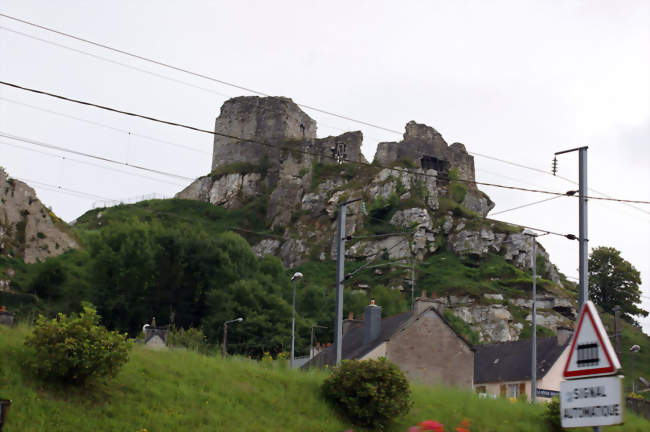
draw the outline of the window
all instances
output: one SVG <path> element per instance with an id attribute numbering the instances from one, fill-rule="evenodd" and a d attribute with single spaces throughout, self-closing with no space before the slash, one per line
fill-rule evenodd
<path id="1" fill-rule="evenodd" d="M 485 394 L 486 392 L 486 386 L 476 386 L 475 389 L 476 393 L 481 394 Z"/>
<path id="2" fill-rule="evenodd" d="M 517 398 L 519 394 L 519 384 L 507 384 L 507 397 L 510 398 Z"/>

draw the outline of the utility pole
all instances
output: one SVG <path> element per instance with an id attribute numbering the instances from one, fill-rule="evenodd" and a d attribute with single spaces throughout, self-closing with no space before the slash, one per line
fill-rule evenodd
<path id="1" fill-rule="evenodd" d="M 585 302 L 589 300 L 588 289 L 588 225 L 587 194 L 587 146 L 576 148 L 554 153 L 556 156 L 562 154 L 577 151 L 579 152 L 579 309 L 581 310 Z M 556 162 L 554 162 L 554 175 L 557 171 Z"/>
<path id="2" fill-rule="evenodd" d="M 336 291 L 336 317 L 334 338 L 336 349 L 336 366 L 340 365 L 342 357 L 342 334 L 344 283 L 345 276 L 344 273 L 346 229 L 346 218 L 347 204 L 361 200 L 361 198 L 349 200 L 339 204 L 338 209 L 337 249 Z"/>
<path id="3" fill-rule="evenodd" d="M 532 294 L 533 298 L 532 311 L 532 344 L 531 367 L 531 400 L 533 404 L 536 402 L 536 367 L 537 363 L 536 336 L 536 276 L 536 236 L 532 234 L 533 249 L 532 247 L 533 255 L 531 260 L 533 280 L 532 288 L 533 287 Z"/>
<path id="4" fill-rule="evenodd" d="M 566 153 L 575 151 L 579 151 L 579 310 L 582 310 L 583 305 L 589 300 L 588 285 L 588 224 L 587 193 L 588 188 L 587 183 L 587 146 L 575 148 L 555 153 L 555 156 Z M 555 175 L 557 171 L 557 165 L 554 158 L 553 174 Z M 593 432 L 601 432 L 600 426 L 593 427 Z"/>
<path id="5" fill-rule="evenodd" d="M 615 305 L 613 309 L 615 313 L 614 330 L 614 334 L 616 347 L 616 351 L 619 358 L 621 357 L 620 342 L 620 325 L 619 323 L 621 308 L 619 305 Z"/>

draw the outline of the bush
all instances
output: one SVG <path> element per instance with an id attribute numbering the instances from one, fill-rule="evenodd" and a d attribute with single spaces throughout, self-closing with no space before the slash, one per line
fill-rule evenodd
<path id="1" fill-rule="evenodd" d="M 353 361 L 343 361 L 341 366 L 335 368 L 332 373 L 323 383 L 322 390 L 325 398 L 344 414 L 350 421 L 360 426 L 370 428 L 374 430 L 382 430 L 397 417 L 407 414 L 412 404 L 411 400 L 411 392 L 408 381 L 402 371 L 394 364 L 383 358 L 377 360 Z"/>
<path id="2" fill-rule="evenodd" d="M 173 347 L 179 347 L 195 351 L 203 352 L 207 351 L 207 347 L 206 338 L 201 328 L 193 328 L 191 327 L 187 329 L 172 327 L 168 334 L 168 344 Z"/>
<path id="3" fill-rule="evenodd" d="M 114 377 L 122 366 L 127 362 L 130 344 L 126 339 L 126 335 L 122 335 L 117 332 L 110 332 L 104 327 L 99 325 L 99 317 L 92 306 L 85 304 L 80 314 L 67 316 L 61 313 L 54 319 L 49 320 L 44 317 L 40 316 L 32 333 L 26 338 L 25 345 L 36 350 L 31 359 L 30 364 L 37 374 L 45 378 L 60 381 L 69 384 L 84 384 L 91 378 Z"/>
<path id="4" fill-rule="evenodd" d="M 544 419 L 550 431 L 555 432 L 561 432 L 566 430 L 561 426 L 560 406 L 560 402 L 558 398 L 554 397 L 547 405 L 544 415 Z"/>

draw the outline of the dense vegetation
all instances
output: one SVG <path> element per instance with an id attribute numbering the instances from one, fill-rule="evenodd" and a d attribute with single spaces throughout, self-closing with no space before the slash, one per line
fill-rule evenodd
<path id="1" fill-rule="evenodd" d="M 269 366 L 240 357 L 226 360 L 189 351 L 158 352 L 135 347 L 128 362 L 113 381 L 90 389 L 63 387 L 31 378 L 22 365 L 27 354 L 23 339 L 30 330 L 22 326 L 12 329 L 0 326 L 0 374 L 1 396 L 11 395 L 13 402 L 4 432 L 65 432 L 74 430 L 151 432 L 162 431 L 212 431 L 216 430 L 249 431 L 308 431 L 339 432 L 353 428 L 351 424 L 337 415 L 321 396 L 320 387 L 328 373 L 321 371 L 289 371 L 275 364 Z M 407 428 L 424 420 L 433 420 L 443 423 L 449 431 L 466 419 L 471 420 L 471 431 L 500 431 L 547 432 L 545 425 L 541 420 L 545 407 L 499 400 L 478 399 L 472 392 L 454 389 L 412 386 L 413 406 L 409 414 L 388 429 L 393 432 L 405 432 Z M 613 431 L 639 432 L 649 430 L 648 422 L 626 413 L 626 425 L 605 430 Z M 586 432 L 591 429 L 577 429 Z"/>

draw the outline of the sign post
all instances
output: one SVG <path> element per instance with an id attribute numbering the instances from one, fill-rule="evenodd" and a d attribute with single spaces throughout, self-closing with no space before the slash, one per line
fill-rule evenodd
<path id="1" fill-rule="evenodd" d="M 613 376 L 622 368 L 594 305 L 591 301 L 586 301 L 582 308 L 563 374 L 564 378 L 568 380 L 561 383 L 560 394 L 561 416 L 562 428 L 592 426 L 596 427 L 623 423 L 623 395 L 622 376 Z"/>

